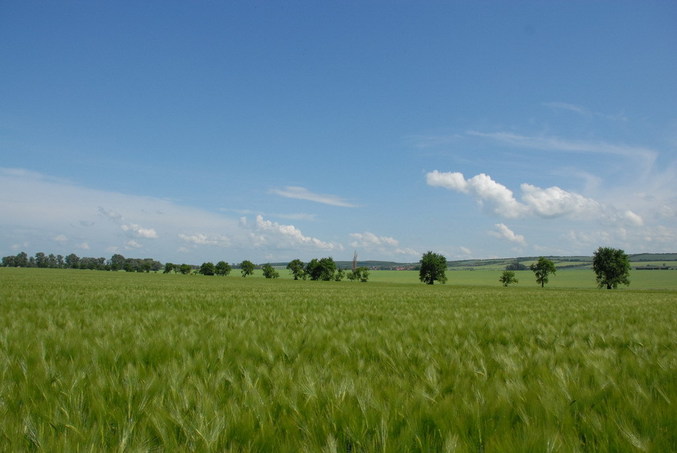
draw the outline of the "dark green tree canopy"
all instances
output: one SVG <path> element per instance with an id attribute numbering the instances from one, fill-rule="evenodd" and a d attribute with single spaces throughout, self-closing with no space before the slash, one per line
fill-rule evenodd
<path id="1" fill-rule="evenodd" d="M 311 280 L 317 280 L 328 281 L 334 279 L 337 267 L 335 261 L 330 257 L 318 259 L 314 258 L 305 266 L 305 272 Z"/>
<path id="2" fill-rule="evenodd" d="M 216 265 L 215 267 L 215 271 L 216 275 L 223 276 L 227 276 L 231 271 L 231 267 L 227 262 L 223 261 L 219 261 Z"/>
<path id="3" fill-rule="evenodd" d="M 447 262 L 446 258 L 440 254 L 435 253 L 431 251 L 429 251 L 423 255 L 420 261 L 420 265 L 419 278 L 421 282 L 432 285 L 435 281 L 439 281 L 441 283 L 445 283 L 447 280 L 446 276 Z"/>
<path id="4" fill-rule="evenodd" d="M 206 262 L 201 265 L 201 266 L 199 270 L 199 274 L 211 276 L 215 275 L 215 267 L 213 263 L 211 262 Z"/>
<path id="5" fill-rule="evenodd" d="M 556 268 L 554 263 L 550 260 L 544 257 L 540 257 L 536 263 L 531 264 L 530 269 L 534 272 L 537 282 L 543 287 L 549 280 L 549 274 L 556 274 Z"/>
<path id="6" fill-rule="evenodd" d="M 499 280 L 503 285 L 503 286 L 507 287 L 511 284 L 515 284 L 519 282 L 515 275 L 515 272 L 511 270 L 504 270 Z"/>
<path id="7" fill-rule="evenodd" d="M 369 271 L 367 267 L 358 267 L 351 271 L 347 274 L 347 278 L 352 281 L 367 282 L 369 277 Z"/>
<path id="8" fill-rule="evenodd" d="M 263 275 L 265 278 L 274 279 L 279 277 L 279 273 L 278 272 L 270 263 L 267 263 L 262 266 Z"/>
<path id="9" fill-rule="evenodd" d="M 298 280 L 300 278 L 305 279 L 304 264 L 300 259 L 295 259 L 288 263 L 286 267 L 294 277 L 294 280 Z"/>
<path id="10" fill-rule="evenodd" d="M 623 250 L 606 247 L 600 247 L 594 252 L 593 259 L 593 270 L 596 275 L 597 286 L 601 288 L 613 289 L 617 288 L 619 284 L 630 285 L 629 279 L 630 265 L 629 259 Z"/>
<path id="11" fill-rule="evenodd" d="M 240 263 L 241 273 L 243 278 L 249 275 L 252 275 L 254 270 L 255 266 L 252 262 L 248 260 L 245 260 Z"/>

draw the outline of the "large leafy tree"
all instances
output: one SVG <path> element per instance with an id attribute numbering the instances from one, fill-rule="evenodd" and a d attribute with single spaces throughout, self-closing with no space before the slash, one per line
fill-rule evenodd
<path id="1" fill-rule="evenodd" d="M 78 268 L 79 266 L 80 259 L 76 254 L 72 253 L 65 257 L 65 263 L 68 268 Z"/>
<path id="2" fill-rule="evenodd" d="M 599 288 L 615 289 L 619 284 L 630 285 L 629 279 L 630 265 L 629 259 L 623 250 L 606 247 L 599 247 L 594 253 L 592 266 L 596 276 L 596 280 Z"/>
<path id="3" fill-rule="evenodd" d="M 240 263 L 241 273 L 243 278 L 249 275 L 252 275 L 254 270 L 255 266 L 252 262 L 248 260 L 245 260 Z"/>
<path id="4" fill-rule="evenodd" d="M 330 257 L 318 259 L 314 258 L 305 266 L 305 273 L 309 276 L 311 280 L 319 280 L 328 281 L 334 279 L 337 267 L 335 261 Z"/>
<path id="5" fill-rule="evenodd" d="M 299 259 L 295 259 L 287 264 L 286 269 L 288 269 L 293 276 L 295 281 L 301 278 L 305 279 L 304 267 L 304 263 Z"/>
<path id="6" fill-rule="evenodd" d="M 211 262 L 206 262 L 201 265 L 201 266 L 199 270 L 199 273 L 203 275 L 211 276 L 215 275 L 215 265 Z"/>
<path id="7" fill-rule="evenodd" d="M 550 274 L 556 274 L 556 269 L 555 264 L 550 260 L 544 257 L 540 257 L 536 263 L 531 264 L 530 269 L 534 272 L 536 279 L 537 283 L 544 287 L 545 284 L 548 283 Z"/>
<path id="8" fill-rule="evenodd" d="M 263 275 L 265 278 L 274 279 L 279 277 L 279 272 L 269 263 L 267 263 L 262 266 Z"/>
<path id="9" fill-rule="evenodd" d="M 215 266 L 215 270 L 216 274 L 222 276 L 226 276 L 230 273 L 232 268 L 231 267 L 227 262 L 223 261 L 219 261 Z"/>
<path id="10" fill-rule="evenodd" d="M 123 255 L 119 254 L 115 254 L 111 257 L 110 262 L 110 267 L 112 271 L 119 271 L 123 269 L 124 267 L 125 262 L 125 258 Z"/>
<path id="11" fill-rule="evenodd" d="M 420 281 L 428 284 L 433 285 L 435 281 L 439 281 L 441 283 L 445 283 L 447 280 L 446 274 L 447 264 L 446 258 L 440 254 L 435 253 L 431 251 L 429 251 L 423 255 L 420 261 L 420 266 L 419 277 Z"/>

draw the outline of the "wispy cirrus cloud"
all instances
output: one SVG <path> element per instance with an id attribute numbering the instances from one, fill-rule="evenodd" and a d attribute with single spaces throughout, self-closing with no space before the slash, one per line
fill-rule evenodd
<path id="1" fill-rule="evenodd" d="M 510 132 L 492 132 L 468 131 L 466 135 L 493 140 L 510 146 L 549 151 L 608 154 L 637 159 L 641 160 L 646 169 L 651 168 L 659 154 L 657 151 L 646 147 L 610 143 L 602 141 L 571 140 L 550 136 L 532 136 L 515 134 Z"/>
<path id="2" fill-rule="evenodd" d="M 280 189 L 271 189 L 270 192 L 277 195 L 288 198 L 305 200 L 334 206 L 345 207 L 355 207 L 357 206 L 335 195 L 314 193 L 303 187 L 297 186 L 287 186 Z"/>
<path id="3" fill-rule="evenodd" d="M 572 112 L 584 117 L 590 118 L 593 117 L 597 117 L 609 120 L 618 121 L 627 121 L 627 117 L 623 113 L 615 114 L 609 114 L 593 111 L 585 107 L 578 105 L 565 102 L 548 102 L 541 104 L 544 106 L 554 110 L 562 110 Z"/>

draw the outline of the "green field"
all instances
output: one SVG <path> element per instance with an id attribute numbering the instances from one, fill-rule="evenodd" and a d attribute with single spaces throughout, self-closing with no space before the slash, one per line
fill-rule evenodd
<path id="1" fill-rule="evenodd" d="M 672 289 L 677 290 L 677 270 L 643 271 L 631 270 L 630 275 L 631 286 L 620 286 L 617 290 L 654 289 Z M 499 278 L 503 270 L 446 271 L 447 280 L 446 286 L 501 286 Z M 550 276 L 550 280 L 546 287 L 553 288 L 565 288 L 596 289 L 595 275 L 592 270 L 577 270 L 560 270 L 554 275 Z M 419 276 L 417 271 L 370 271 L 369 282 L 414 283 L 419 282 Z M 519 281 L 516 287 L 539 287 L 535 280 L 533 272 L 529 271 L 514 271 Z M 281 277 L 285 273 L 280 271 Z"/>
<path id="2" fill-rule="evenodd" d="M 449 284 L 430 286 L 416 283 L 416 273 L 373 273 L 369 283 L 277 280 L 65 270 L 1 268 L 0 273 L 0 451 L 87 451 L 388 452 L 392 451 L 529 452 L 666 452 L 677 451 L 677 294 L 672 270 L 632 272 L 630 288 L 613 291 L 595 289 L 592 274 L 575 271 L 558 272 L 546 289 L 537 288 L 531 273 L 519 273 L 520 285 L 500 288 L 497 271 L 448 272 Z M 406 275 L 415 276 L 412 283 L 392 281 Z"/>

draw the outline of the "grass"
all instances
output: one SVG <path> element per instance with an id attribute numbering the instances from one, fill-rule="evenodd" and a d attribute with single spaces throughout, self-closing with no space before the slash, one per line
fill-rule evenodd
<path id="1" fill-rule="evenodd" d="M 631 284 L 629 287 L 621 286 L 618 290 L 653 289 L 666 289 L 677 290 L 677 270 L 643 271 L 631 270 L 630 275 Z M 501 286 L 499 279 L 503 269 L 498 270 L 447 271 L 446 275 L 448 279 L 447 286 Z M 573 288 L 584 289 L 596 289 L 595 275 L 592 270 L 577 270 L 560 270 L 554 275 L 550 277 L 550 282 L 545 286 L 555 289 Z M 419 282 L 417 271 L 370 271 L 369 282 L 409 283 L 414 284 Z M 515 286 L 520 287 L 535 288 L 539 287 L 535 280 L 533 272 L 528 271 L 515 271 L 519 283 Z"/>
<path id="2" fill-rule="evenodd" d="M 497 281 L 483 287 L 479 280 L 461 286 L 452 272 L 447 286 L 380 282 L 359 283 L 277 280 L 28 269 L 0 269 L 0 443 L 4 451 L 325 451 L 329 452 L 424 451 L 496 452 L 515 451 L 677 451 L 677 332 L 677 294 L 674 290 L 622 291 L 525 286 L 501 288 Z"/>

